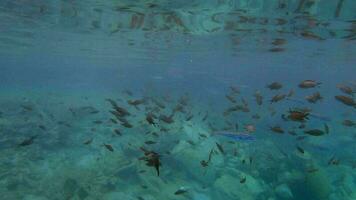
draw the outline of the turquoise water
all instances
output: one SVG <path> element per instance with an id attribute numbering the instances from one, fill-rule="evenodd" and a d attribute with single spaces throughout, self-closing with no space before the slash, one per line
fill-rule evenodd
<path id="1" fill-rule="evenodd" d="M 68 0 L 45 1 L 1 0 L 0 6 L 0 198 L 7 200 L 83 199 L 90 200 L 168 200 L 172 199 L 219 200 L 356 200 L 356 105 L 355 101 L 356 85 L 356 2 L 349 0 L 198 0 L 183 1 L 153 0 L 122 1 Z"/>

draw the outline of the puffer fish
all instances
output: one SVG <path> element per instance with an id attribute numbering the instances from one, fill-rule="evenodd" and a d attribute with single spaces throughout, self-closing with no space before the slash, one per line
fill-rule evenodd
<path id="1" fill-rule="evenodd" d="M 248 133 L 244 132 L 238 132 L 222 131 L 218 131 L 213 133 L 213 134 L 216 135 L 224 136 L 236 141 L 252 141 L 256 140 L 255 136 L 252 135 Z"/>

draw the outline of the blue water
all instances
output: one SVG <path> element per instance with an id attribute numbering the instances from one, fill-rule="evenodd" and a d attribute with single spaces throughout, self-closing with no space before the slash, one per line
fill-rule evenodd
<path id="1" fill-rule="evenodd" d="M 74 1 L 38 1 L 2 0 L 0 7 L 0 197 L 7 200 L 22 199 L 29 200 L 60 199 L 109 199 L 167 200 L 171 199 L 222 200 L 351 200 L 356 199 L 356 107 L 339 101 L 334 96 L 343 95 L 350 103 L 355 102 L 356 83 L 355 2 L 351 0 L 219 0 L 168 1 L 164 0 L 140 1 L 109 1 L 101 2 L 92 0 Z M 289 111 L 306 108 L 310 118 L 301 121 L 293 120 Z M 314 80 L 322 84 L 306 90 L 298 86 L 303 80 Z M 294 94 L 273 104 L 269 101 L 277 94 L 288 94 L 292 89 Z M 319 91 L 323 99 L 310 104 L 305 97 Z M 278 81 L 283 87 L 277 90 L 271 90 L 265 86 Z M 321 135 L 315 136 L 304 132 L 315 129 L 321 131 Z M 256 90 L 262 97 L 262 106 L 256 102 Z M 346 92 L 339 89 L 341 85 L 351 91 Z M 330 129 L 327 135 L 325 125 Z M 249 126 L 255 128 L 247 132 Z"/>

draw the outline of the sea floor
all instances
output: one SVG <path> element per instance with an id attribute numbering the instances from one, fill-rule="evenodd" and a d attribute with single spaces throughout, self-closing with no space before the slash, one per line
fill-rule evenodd
<path id="1" fill-rule="evenodd" d="M 250 200 L 304 199 L 317 200 L 349 200 L 356 199 L 356 191 L 355 128 L 329 124 L 332 128 L 333 133 L 322 137 L 295 138 L 301 136 L 286 133 L 281 136 L 271 132 L 264 126 L 256 126 L 255 141 L 234 140 L 213 134 L 215 129 L 226 128 L 218 107 L 204 103 L 194 104 L 195 98 L 188 95 L 168 97 L 164 96 L 146 97 L 145 103 L 133 106 L 126 101 L 136 99 L 142 99 L 144 95 L 137 92 L 98 93 L 92 92 L 86 94 L 79 92 L 58 93 L 53 91 L 26 91 L 1 92 L 0 105 L 0 193 L 2 199 L 44 200 L 48 199 L 115 200 L 119 199 L 146 200 L 190 199 L 197 200 L 233 199 Z M 125 127 L 109 112 L 112 108 L 112 101 L 125 108 L 130 113 L 126 118 L 132 127 Z M 168 117 L 172 110 L 176 110 L 172 123 L 162 118 L 153 124 L 148 123 L 146 113 L 154 108 L 157 112 Z M 152 152 L 159 154 L 159 176 L 152 156 Z M 339 150 L 333 149 L 342 146 Z"/>

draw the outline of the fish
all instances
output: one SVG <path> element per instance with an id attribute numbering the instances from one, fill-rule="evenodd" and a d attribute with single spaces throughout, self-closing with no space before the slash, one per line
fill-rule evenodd
<path id="1" fill-rule="evenodd" d="M 256 91 L 254 95 L 257 105 L 262 105 L 263 103 L 263 98 L 260 92 L 261 91 Z"/>
<path id="2" fill-rule="evenodd" d="M 321 136 L 325 134 L 325 132 L 319 129 L 312 129 L 304 131 L 304 133 L 309 135 L 316 136 Z"/>
<path id="3" fill-rule="evenodd" d="M 252 135 L 248 133 L 238 132 L 221 131 L 216 131 L 218 132 L 214 132 L 213 135 L 218 135 L 226 137 L 231 139 L 235 141 L 253 141 L 257 139 Z"/>
<path id="4" fill-rule="evenodd" d="M 341 95 L 337 95 L 336 97 L 335 95 L 335 99 L 339 101 L 348 106 L 354 106 L 352 107 L 356 108 L 356 103 L 353 98 L 346 96 Z"/>
<path id="5" fill-rule="evenodd" d="M 326 134 L 329 134 L 329 127 L 325 122 L 324 124 L 324 129 Z"/>
<path id="6" fill-rule="evenodd" d="M 93 139 L 94 138 L 91 138 L 83 142 L 83 144 L 88 145 L 92 143 Z"/>
<path id="7" fill-rule="evenodd" d="M 349 127 L 356 126 L 356 122 L 355 122 L 351 120 L 346 119 L 342 121 L 342 125 Z"/>
<path id="8" fill-rule="evenodd" d="M 206 121 L 207 117 L 208 119 L 208 114 L 209 114 L 207 111 L 205 115 L 202 119 L 202 121 Z"/>
<path id="9" fill-rule="evenodd" d="M 47 129 L 44 125 L 40 125 L 38 126 L 41 130 L 46 131 Z"/>
<path id="10" fill-rule="evenodd" d="M 230 86 L 231 91 L 235 94 L 240 94 L 240 91 L 238 87 L 234 86 Z"/>
<path id="11" fill-rule="evenodd" d="M 185 120 L 188 121 L 190 121 L 194 116 L 195 115 L 191 114 L 187 116 Z"/>
<path id="12" fill-rule="evenodd" d="M 340 163 L 339 159 L 336 159 L 334 155 L 328 162 L 328 165 L 339 165 L 339 161 Z"/>
<path id="13" fill-rule="evenodd" d="M 118 123 L 115 119 L 111 118 L 110 117 L 110 121 L 115 124 L 119 124 Z"/>
<path id="14" fill-rule="evenodd" d="M 286 40 L 282 38 L 277 38 L 273 40 L 271 44 L 275 46 L 278 46 L 286 44 L 287 40 Z"/>
<path id="15" fill-rule="evenodd" d="M 303 112 L 295 110 L 289 110 L 288 119 L 289 119 L 293 121 L 304 122 L 310 118 L 308 118 L 309 112 Z"/>
<path id="16" fill-rule="evenodd" d="M 349 86 L 340 84 L 341 85 L 337 85 L 337 86 L 340 90 L 341 91 L 348 95 L 349 95 L 353 96 L 356 91 L 355 91 L 350 87 Z"/>
<path id="17" fill-rule="evenodd" d="M 130 90 L 126 89 L 125 91 L 124 89 L 122 93 L 129 95 L 127 96 L 132 96 L 133 94 Z"/>
<path id="18" fill-rule="evenodd" d="M 35 139 L 39 136 L 37 135 L 33 136 L 31 136 L 30 138 L 23 140 L 20 144 L 19 142 L 18 146 L 28 146 L 32 144 L 33 144 L 34 140 Z"/>
<path id="19" fill-rule="evenodd" d="M 319 114 L 315 113 L 309 113 L 308 117 L 309 116 L 314 118 L 317 119 L 324 121 L 331 121 L 331 118 L 326 116 L 323 116 Z"/>
<path id="20" fill-rule="evenodd" d="M 284 94 L 278 94 L 274 96 L 273 96 L 271 100 L 270 101 L 271 103 L 275 103 L 280 101 L 284 99 L 285 99 L 286 95 Z"/>
<path id="21" fill-rule="evenodd" d="M 178 195 L 184 194 L 188 192 L 188 190 L 183 187 L 181 187 L 181 188 L 177 190 L 177 191 L 173 194 Z"/>
<path id="22" fill-rule="evenodd" d="M 271 90 L 278 90 L 282 88 L 283 86 L 281 83 L 277 82 L 273 82 L 269 84 L 267 86 L 265 86 Z"/>
<path id="23" fill-rule="evenodd" d="M 276 133 L 283 134 L 284 132 L 284 130 L 279 126 L 272 126 L 274 127 L 270 127 L 270 129 L 271 131 Z"/>
<path id="24" fill-rule="evenodd" d="M 218 143 L 216 141 L 216 145 L 221 153 L 224 154 L 225 154 L 223 147 Z"/>
<path id="25" fill-rule="evenodd" d="M 316 168 L 311 168 L 306 170 L 308 171 L 306 172 L 310 173 L 314 173 L 320 170 Z"/>
<path id="26" fill-rule="evenodd" d="M 146 121 L 151 125 L 156 125 L 156 122 L 154 120 L 154 115 L 152 113 L 148 113 L 146 116 Z"/>
<path id="27" fill-rule="evenodd" d="M 107 144 L 103 144 L 105 148 L 111 152 L 115 151 L 113 150 L 115 149 L 111 146 L 113 145 Z"/>
<path id="28" fill-rule="evenodd" d="M 246 182 L 246 177 L 242 177 L 244 178 L 240 179 L 240 183 L 243 184 Z"/>
<path id="29" fill-rule="evenodd" d="M 121 136 L 122 134 L 120 130 L 116 129 L 114 129 L 114 131 L 116 134 Z"/>
<path id="30" fill-rule="evenodd" d="M 162 114 L 159 116 L 159 120 L 160 120 L 168 124 L 170 124 L 174 122 L 173 117 L 173 115 L 169 116 L 167 116 Z"/>
<path id="31" fill-rule="evenodd" d="M 156 143 L 155 141 L 147 140 L 149 141 L 145 141 L 145 144 L 149 145 L 153 144 L 157 144 Z"/>
<path id="32" fill-rule="evenodd" d="M 200 163 L 203 167 L 207 167 L 209 164 L 211 160 L 213 152 L 214 152 L 214 148 L 212 148 L 209 153 L 208 160 L 206 161 L 204 160 L 200 161 Z"/>
<path id="33" fill-rule="evenodd" d="M 255 126 L 251 124 L 248 124 L 244 126 L 245 131 L 247 131 L 249 133 L 255 132 L 256 130 Z"/>
<path id="34" fill-rule="evenodd" d="M 293 89 L 291 89 L 287 95 L 288 98 L 292 97 L 292 95 L 293 97 L 295 93 Z"/>
<path id="35" fill-rule="evenodd" d="M 226 95 L 225 97 L 232 103 L 236 103 L 238 102 L 234 99 L 235 98 L 230 95 Z"/>
<path id="36" fill-rule="evenodd" d="M 315 103 L 322 100 L 323 98 L 320 94 L 319 92 L 316 92 L 311 95 L 306 96 L 305 98 L 308 102 L 312 103 Z"/>
<path id="37" fill-rule="evenodd" d="M 153 151 L 148 151 L 142 147 L 140 148 L 143 152 L 144 150 L 145 157 L 139 159 L 146 161 L 146 165 L 152 167 L 153 167 L 157 170 L 156 171 L 158 177 L 160 174 L 160 168 L 161 164 L 160 159 L 160 155 L 157 153 Z"/>
<path id="38" fill-rule="evenodd" d="M 121 125 L 127 128 L 131 128 L 134 126 L 128 122 L 123 122 L 125 123 L 121 123 Z"/>
<path id="39" fill-rule="evenodd" d="M 304 149 L 297 145 L 296 147 L 298 151 L 302 154 L 304 154 L 305 150 L 304 152 Z"/>
<path id="40" fill-rule="evenodd" d="M 126 102 L 130 105 L 135 106 L 135 107 L 144 103 L 145 103 L 145 99 L 138 99 L 136 100 L 129 100 Z"/>
<path id="41" fill-rule="evenodd" d="M 300 84 L 299 82 L 299 86 L 298 84 L 299 88 L 307 89 L 309 88 L 313 88 L 317 86 L 321 85 L 321 82 L 317 82 L 314 80 L 306 80 L 302 81 Z"/>
<path id="42" fill-rule="evenodd" d="M 100 120 L 96 120 L 92 122 L 95 124 L 100 124 L 104 123 Z"/>

